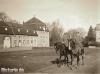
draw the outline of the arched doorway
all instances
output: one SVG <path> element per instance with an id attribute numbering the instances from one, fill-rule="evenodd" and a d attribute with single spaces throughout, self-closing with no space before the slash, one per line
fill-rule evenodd
<path id="1" fill-rule="evenodd" d="M 4 40 L 4 48 L 10 48 L 10 37 L 5 37 Z"/>

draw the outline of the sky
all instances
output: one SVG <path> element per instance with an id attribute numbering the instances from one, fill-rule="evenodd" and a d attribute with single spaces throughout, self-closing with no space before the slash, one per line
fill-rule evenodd
<path id="1" fill-rule="evenodd" d="M 96 24 L 100 23 L 100 0 L 0 0 L 0 12 L 4 12 L 13 19 L 18 21 L 22 23 L 24 20 L 24 22 L 29 20 L 30 19 L 35 16 L 36 17 L 46 23 L 50 23 L 50 24 L 54 21 L 59 19 L 60 25 L 61 23 L 64 29 L 64 31 L 68 31 L 69 29 L 80 28 L 84 28 L 84 30 L 88 31 L 89 26 L 92 25 L 94 28 L 96 25 Z"/>

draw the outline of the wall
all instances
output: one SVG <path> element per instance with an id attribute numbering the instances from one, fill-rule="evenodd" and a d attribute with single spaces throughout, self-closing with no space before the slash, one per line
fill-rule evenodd
<path id="1" fill-rule="evenodd" d="M 5 36 L 0 34 L 0 48 L 3 48 L 3 41 Z"/>
<path id="2" fill-rule="evenodd" d="M 9 48 L 10 46 L 10 39 L 11 39 L 10 35 L 6 35 L 0 34 L 0 46 L 1 50 L 3 48 Z M 8 41 L 4 39 L 9 38 L 9 44 Z"/>
<path id="3" fill-rule="evenodd" d="M 100 42 L 100 31 L 96 31 L 96 42 Z"/>
<path id="4" fill-rule="evenodd" d="M 32 36 L 20 35 L 12 35 L 11 38 L 11 44 L 12 46 L 10 47 L 36 47 L 37 45 L 37 37 L 36 36 Z"/>
<path id="5" fill-rule="evenodd" d="M 49 47 L 49 32 L 41 31 L 37 31 L 38 36 L 37 41 L 38 43 L 37 44 L 38 46 L 36 47 Z"/>
<path id="6" fill-rule="evenodd" d="M 39 36 L 33 36 L 19 35 L 0 35 L 0 48 L 3 48 L 4 44 L 4 41 L 5 37 L 10 37 L 10 41 L 11 39 L 10 44 L 11 46 L 9 47 L 49 47 L 49 32 L 41 31 L 37 31 L 38 35 Z"/>

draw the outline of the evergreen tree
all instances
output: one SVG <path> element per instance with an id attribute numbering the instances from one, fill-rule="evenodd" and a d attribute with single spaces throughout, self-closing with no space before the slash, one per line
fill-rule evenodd
<path id="1" fill-rule="evenodd" d="M 96 40 L 95 35 L 95 33 L 91 25 L 88 32 L 88 41 L 91 41 L 89 42 L 94 41 Z"/>
<path id="2" fill-rule="evenodd" d="M 88 45 L 92 45 L 93 46 L 97 44 L 95 44 L 96 38 L 95 32 L 92 27 L 91 25 L 88 32 L 87 41 L 88 39 Z"/>

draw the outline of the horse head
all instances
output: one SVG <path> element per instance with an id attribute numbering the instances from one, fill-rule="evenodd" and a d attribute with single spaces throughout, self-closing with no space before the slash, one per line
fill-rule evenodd
<path id="1" fill-rule="evenodd" d="M 75 49 L 75 40 L 71 39 L 69 41 L 69 46 L 71 50 L 74 49 Z"/>
<path id="2" fill-rule="evenodd" d="M 58 49 L 59 51 L 58 42 L 57 42 L 55 43 L 54 44 L 54 48 L 56 51 L 57 54 Z"/>
<path id="3" fill-rule="evenodd" d="M 64 50 L 64 47 L 62 42 L 56 42 L 54 45 L 54 47 L 56 51 L 56 54 L 59 50 L 60 51 Z"/>

